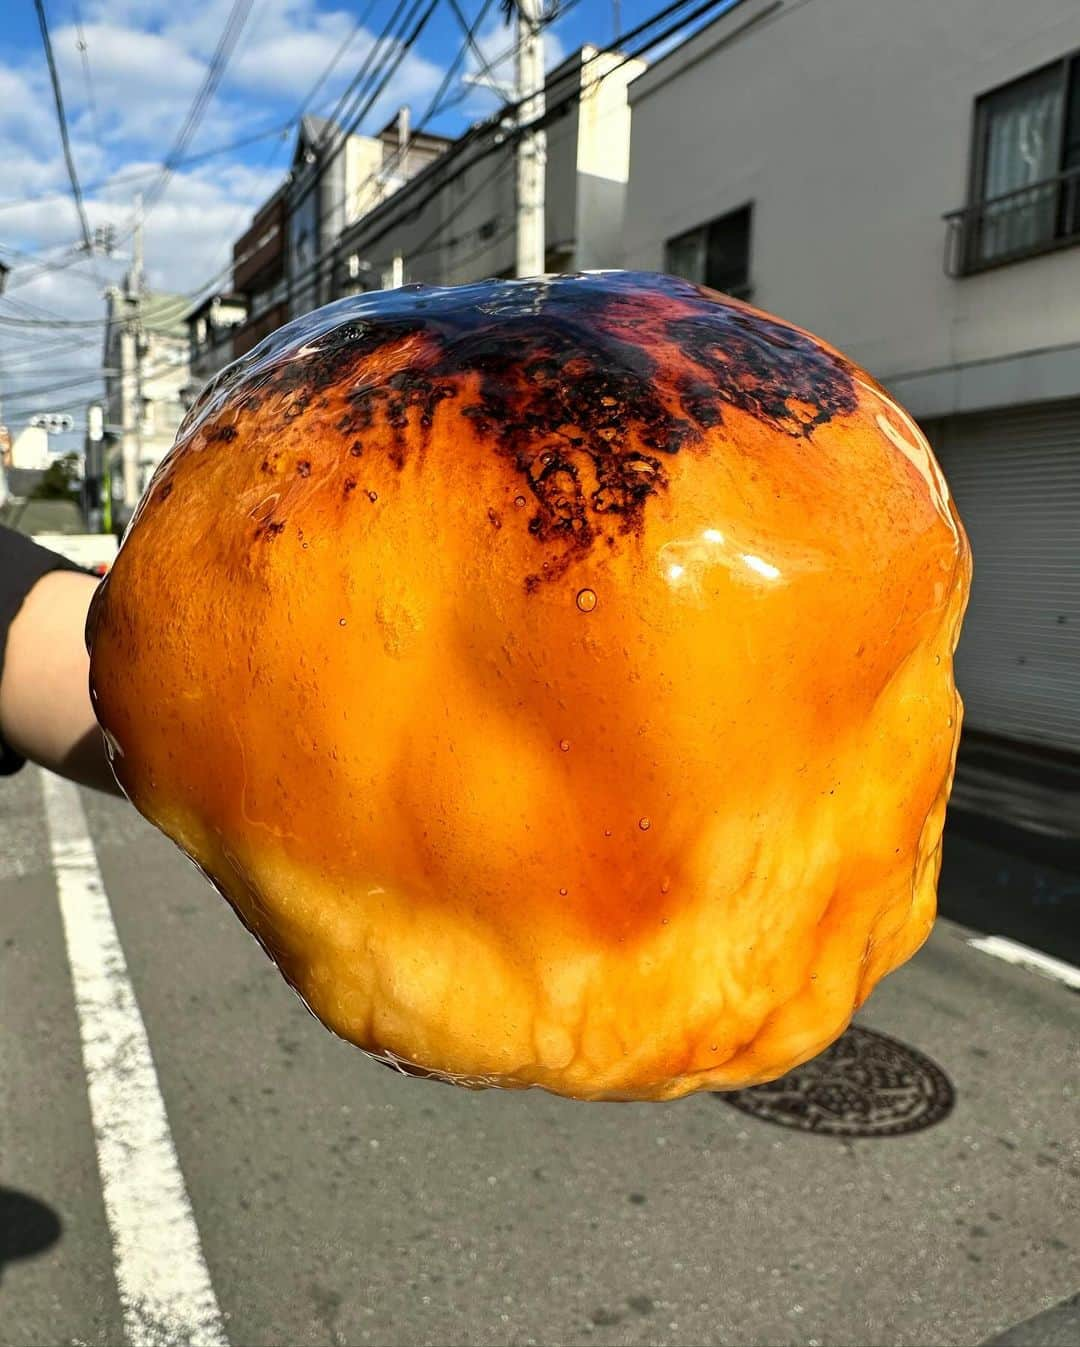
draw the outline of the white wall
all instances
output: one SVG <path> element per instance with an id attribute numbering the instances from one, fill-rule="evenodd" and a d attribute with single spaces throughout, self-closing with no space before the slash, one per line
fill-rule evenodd
<path id="1" fill-rule="evenodd" d="M 665 240 L 751 200 L 754 204 L 751 270 L 754 303 L 819 333 L 897 388 L 904 375 L 1080 343 L 1080 247 L 956 280 L 944 275 L 945 212 L 965 204 L 974 98 L 1080 46 L 1080 1 L 1062 0 L 748 0 L 630 85 L 633 144 L 622 262 L 632 268 L 663 269 Z"/>
<path id="2" fill-rule="evenodd" d="M 629 169 L 631 119 L 626 87 L 647 68 L 641 59 L 627 60 L 618 53 L 586 49 L 587 59 L 582 68 L 582 91 L 578 117 L 577 160 L 576 227 L 577 246 L 576 267 L 580 270 L 615 267 L 619 264 Z"/>
<path id="3" fill-rule="evenodd" d="M 53 459 L 49 451 L 49 443 L 47 431 L 40 427 L 26 426 L 14 436 L 11 452 L 11 467 L 18 469 L 40 470 L 47 468 Z"/>

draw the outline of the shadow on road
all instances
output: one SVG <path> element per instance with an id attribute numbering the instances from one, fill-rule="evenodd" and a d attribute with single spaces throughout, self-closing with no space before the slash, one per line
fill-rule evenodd
<path id="1" fill-rule="evenodd" d="M 38 1255 L 59 1241 L 62 1231 L 62 1224 L 56 1212 L 45 1203 L 27 1194 L 0 1185 L 0 1281 L 9 1262 Z"/>

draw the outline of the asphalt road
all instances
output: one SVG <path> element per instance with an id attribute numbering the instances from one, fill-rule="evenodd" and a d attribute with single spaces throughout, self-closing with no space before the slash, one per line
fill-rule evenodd
<path id="1" fill-rule="evenodd" d="M 1077 1106 L 1080 997 L 1058 982 L 970 947 L 965 929 L 943 919 L 923 952 L 875 992 L 858 1022 L 926 1053 L 951 1080 L 956 1105 L 940 1123 L 909 1135 L 856 1139 L 804 1133 L 742 1113 L 718 1096 L 701 1096 L 670 1105 L 581 1105 L 540 1094 L 474 1094 L 391 1074 L 327 1033 L 309 1016 L 195 869 L 122 803 L 82 792 L 89 830 L 153 1056 L 168 1123 L 226 1339 L 233 1344 L 977 1344 L 1002 1333 L 1016 1345 L 1076 1341 L 1078 1317 L 1012 1327 L 1070 1299 L 1080 1288 L 1080 1134 Z M 0 1344 L 123 1344 L 126 1339 L 118 1267 L 102 1190 L 76 1007 L 38 772 L 0 782 L 0 1076 L 4 1092 L 0 1162 Z M 948 865 L 945 897 L 991 884 L 992 862 L 969 836 Z"/>

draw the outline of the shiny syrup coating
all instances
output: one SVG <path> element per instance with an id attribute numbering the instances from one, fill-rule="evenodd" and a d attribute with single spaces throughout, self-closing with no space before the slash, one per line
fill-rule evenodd
<path id="1" fill-rule="evenodd" d="M 961 716 L 951 666 L 970 581 L 970 551 L 941 473 L 915 424 L 866 373 L 808 333 L 703 288 L 648 273 L 601 273 L 440 289 L 415 286 L 341 301 L 284 327 L 208 385 L 151 485 L 90 615 L 92 686 L 119 780 L 137 807 L 198 862 L 317 1015 L 334 1030 L 402 1070 L 475 1085 L 539 1086 L 581 1098 L 671 1098 L 701 1088 L 732 1088 L 779 1076 L 835 1039 L 876 982 L 922 944 L 933 920 L 941 831 Z"/>

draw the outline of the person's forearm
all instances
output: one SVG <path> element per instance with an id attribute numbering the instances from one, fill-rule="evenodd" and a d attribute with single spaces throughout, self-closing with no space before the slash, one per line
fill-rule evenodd
<path id="1" fill-rule="evenodd" d="M 6 742 L 20 755 L 80 783 L 120 793 L 106 758 L 102 735 L 93 714 L 88 687 L 89 662 L 84 641 L 85 616 L 98 582 L 91 577 L 70 571 L 57 571 L 44 575 L 31 589 L 9 631 L 0 687 L 0 722 Z"/>

